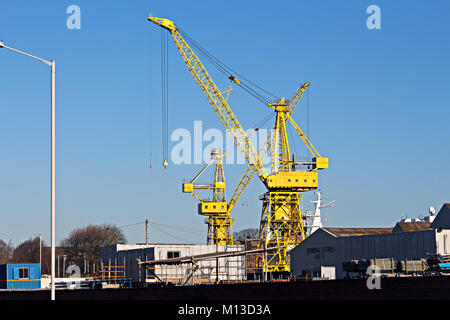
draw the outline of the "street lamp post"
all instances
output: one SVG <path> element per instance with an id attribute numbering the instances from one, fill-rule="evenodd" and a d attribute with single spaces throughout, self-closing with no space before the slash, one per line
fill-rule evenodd
<path id="1" fill-rule="evenodd" d="M 65 262 L 67 255 L 58 255 L 57 258 L 57 265 L 58 267 L 57 272 L 57 276 L 60 277 L 61 277 L 60 268 L 60 262 L 59 257 L 63 257 L 63 264 L 62 277 L 64 277 L 65 270 L 64 272 L 65 264 Z"/>
<path id="2" fill-rule="evenodd" d="M 48 61 L 32 55 L 7 46 L 2 42 L 0 42 L 0 48 L 4 48 L 40 61 L 43 62 L 51 67 L 51 300 L 55 300 L 55 60 Z"/>
<path id="3" fill-rule="evenodd" d="M 65 265 L 66 257 L 68 256 L 64 255 L 63 258 L 63 278 L 64 278 L 66 274 L 65 272 L 66 268 L 65 270 Z"/>

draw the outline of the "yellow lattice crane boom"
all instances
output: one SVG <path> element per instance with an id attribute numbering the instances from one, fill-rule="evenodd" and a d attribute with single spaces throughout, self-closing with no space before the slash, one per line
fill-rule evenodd
<path id="1" fill-rule="evenodd" d="M 318 177 L 317 170 L 328 168 L 328 159 L 320 155 L 292 118 L 292 114 L 301 98 L 309 83 L 306 83 L 298 89 L 289 101 L 282 98 L 267 105 L 276 112 L 276 120 L 271 134 L 266 142 L 266 146 L 270 149 L 271 157 L 270 175 L 262 164 L 261 158 L 251 142 L 247 134 L 229 106 L 227 101 L 230 90 L 221 92 L 216 85 L 200 60 L 182 36 L 173 22 L 167 19 L 158 18 L 150 15 L 148 19 L 152 22 L 169 31 L 176 46 L 190 72 L 230 135 L 250 166 L 237 186 L 235 193 L 240 195 L 256 173 L 268 190 L 261 198 L 263 202 L 263 208 L 260 223 L 259 246 L 264 248 L 277 247 L 277 250 L 271 250 L 270 254 L 258 256 L 257 262 L 263 271 L 274 272 L 289 272 L 289 250 L 305 239 L 305 235 L 300 207 L 301 192 L 318 189 Z M 294 159 L 291 155 L 287 135 L 286 124 L 289 120 L 313 156 L 310 160 Z M 243 86 L 242 81 L 232 74 L 227 77 L 236 85 Z"/>
<path id="2" fill-rule="evenodd" d="M 220 91 L 199 59 L 183 38 L 171 20 L 154 17 L 150 15 L 148 19 L 152 22 L 168 30 L 172 37 L 178 50 L 190 72 L 201 89 L 230 135 L 234 138 L 235 143 L 249 164 L 254 164 L 258 174 L 262 180 L 266 180 L 267 174 L 255 148 L 252 144 L 248 136 L 231 109 L 228 104 L 227 99 L 223 94 L 229 93 L 229 89 L 225 92 Z M 238 79 L 234 79 L 234 83 L 238 83 Z"/>

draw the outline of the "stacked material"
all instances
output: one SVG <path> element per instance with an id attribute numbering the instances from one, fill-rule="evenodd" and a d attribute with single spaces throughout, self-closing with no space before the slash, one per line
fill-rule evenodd
<path id="1" fill-rule="evenodd" d="M 364 259 L 345 261 L 343 264 L 343 270 L 349 273 L 356 273 L 363 274 L 376 272 L 377 273 L 389 274 L 400 273 L 404 274 L 411 273 L 422 273 L 429 270 L 428 264 L 424 259 L 420 260 L 407 260 L 397 261 L 393 258 L 380 258 L 376 259 Z"/>
<path id="2" fill-rule="evenodd" d="M 395 271 L 396 262 L 394 258 L 383 258 L 381 259 L 370 259 L 370 266 L 376 266 L 377 271 L 381 272 L 382 273 L 394 273 Z"/>
<path id="3" fill-rule="evenodd" d="M 369 267 L 373 267 L 372 270 L 376 270 L 377 272 L 386 273 L 394 273 L 395 269 L 396 262 L 394 258 L 382 258 L 378 259 L 368 259 L 352 260 L 343 262 L 343 270 L 347 272 L 351 272 L 366 273 Z"/>
<path id="4" fill-rule="evenodd" d="M 450 272 L 450 255 L 433 254 L 429 254 L 427 257 L 426 261 L 431 271 L 438 271 L 446 274 Z"/>
<path id="5" fill-rule="evenodd" d="M 397 267 L 397 272 L 407 273 L 424 272 L 428 270 L 428 266 L 425 260 L 406 260 L 404 261 L 398 261 L 397 264 L 396 269 Z"/>

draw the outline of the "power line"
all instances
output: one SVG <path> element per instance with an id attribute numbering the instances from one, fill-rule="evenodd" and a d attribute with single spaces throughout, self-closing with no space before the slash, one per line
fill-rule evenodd
<path id="1" fill-rule="evenodd" d="M 205 233 L 206 233 L 206 231 L 190 228 L 178 226 L 162 224 L 161 223 L 157 223 L 149 221 L 149 224 L 152 224 L 164 227 L 179 229 L 184 230 L 187 232 Z"/>
<path id="2" fill-rule="evenodd" d="M 184 242 L 189 243 L 190 241 L 180 237 L 174 235 L 166 231 L 161 229 L 153 224 L 150 224 L 150 226 L 154 228 L 160 232 L 165 234 L 173 238 Z"/>
<path id="3" fill-rule="evenodd" d="M 185 227 L 183 226 L 171 225 L 159 223 L 154 222 L 149 219 L 148 223 L 150 224 L 148 225 L 157 225 L 155 226 L 170 228 L 183 230 L 186 232 L 206 233 L 206 231 L 204 231 L 197 229 Z M 144 221 L 141 222 L 138 222 L 131 224 L 120 226 L 117 227 L 119 228 L 124 228 L 139 225 L 147 223 Z"/>
<path id="4" fill-rule="evenodd" d="M 138 225 L 143 224 L 146 222 L 144 221 L 145 222 L 140 222 L 132 224 L 125 225 L 121 226 L 116 227 L 118 228 L 125 228 Z"/>

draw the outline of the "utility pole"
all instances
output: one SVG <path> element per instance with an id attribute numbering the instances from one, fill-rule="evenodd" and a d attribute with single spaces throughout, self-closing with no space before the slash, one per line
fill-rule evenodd
<path id="1" fill-rule="evenodd" d="M 41 238 L 42 234 L 38 233 L 33 235 L 40 237 L 39 238 L 39 260 L 41 271 L 42 273 L 42 243 Z"/>
<path id="2" fill-rule="evenodd" d="M 149 222 L 147 218 L 145 221 L 146 227 L 146 245 L 148 245 L 148 226 Z"/>

